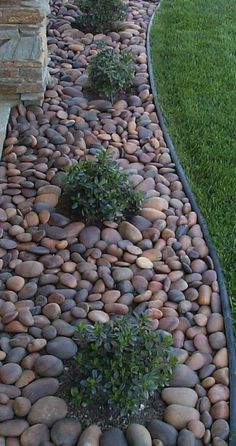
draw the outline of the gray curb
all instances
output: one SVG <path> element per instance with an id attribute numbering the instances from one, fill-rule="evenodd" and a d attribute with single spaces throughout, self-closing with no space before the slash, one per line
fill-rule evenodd
<path id="1" fill-rule="evenodd" d="M 147 33 L 147 42 L 148 68 L 150 79 L 150 83 L 154 101 L 161 129 L 170 152 L 172 159 L 175 164 L 176 171 L 183 185 L 184 190 L 191 204 L 192 208 L 196 213 L 198 217 L 198 221 L 201 227 L 204 237 L 209 249 L 210 255 L 214 263 L 214 266 L 217 274 L 220 291 L 223 314 L 224 318 L 228 352 L 229 356 L 230 384 L 230 428 L 231 436 L 229 442 L 229 446 L 236 446 L 236 380 L 236 354 L 234 333 L 229 300 L 224 277 L 218 256 L 207 226 L 206 222 L 200 210 L 195 196 L 191 189 L 190 183 L 184 171 L 168 131 L 167 125 L 160 106 L 154 76 L 151 53 L 150 42 L 150 34 L 154 16 L 158 7 L 157 6 L 150 21 Z"/>

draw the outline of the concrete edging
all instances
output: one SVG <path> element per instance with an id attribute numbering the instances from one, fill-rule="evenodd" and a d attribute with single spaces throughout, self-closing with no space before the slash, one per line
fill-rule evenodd
<path id="1" fill-rule="evenodd" d="M 147 34 L 147 42 L 146 42 L 148 61 L 148 70 L 150 79 L 150 83 L 159 123 L 172 158 L 175 165 L 176 171 L 183 185 L 186 194 L 194 211 L 195 211 L 210 253 L 217 274 L 220 291 L 223 315 L 225 324 L 225 328 L 229 358 L 230 384 L 230 433 L 229 446 L 235 446 L 236 442 L 236 359 L 236 354 L 235 339 L 231 312 L 228 294 L 223 273 L 217 252 L 207 226 L 207 224 L 198 205 L 196 198 L 192 190 L 188 179 L 184 171 L 168 130 L 167 124 L 162 112 L 158 97 L 158 93 L 156 86 L 152 62 L 150 39 L 151 30 L 154 17 L 160 5 L 159 3 L 154 11 L 149 24 Z"/>

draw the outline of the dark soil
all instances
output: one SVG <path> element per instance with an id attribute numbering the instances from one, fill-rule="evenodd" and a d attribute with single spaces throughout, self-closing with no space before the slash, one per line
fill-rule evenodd
<path id="1" fill-rule="evenodd" d="M 69 194 L 62 192 L 60 199 L 56 208 L 56 211 L 61 214 L 69 218 L 70 218 L 71 221 L 82 221 L 81 217 L 78 212 L 78 210 L 73 210 L 71 206 L 72 206 L 71 200 Z"/>
<path id="2" fill-rule="evenodd" d="M 75 371 L 79 369 L 75 360 L 69 360 L 64 362 L 64 373 L 59 377 L 60 385 L 57 396 L 65 400 L 68 406 L 68 417 L 79 419 L 84 429 L 85 428 L 93 424 L 99 425 L 103 429 L 107 429 L 114 426 L 124 429 L 131 423 L 145 424 L 155 418 L 162 419 L 165 406 L 160 397 L 159 393 L 155 392 L 153 396 L 147 401 L 145 403 L 144 407 L 136 414 L 131 414 L 126 416 L 122 416 L 117 413 L 113 407 L 101 405 L 96 400 L 94 404 L 83 405 L 79 406 L 75 404 L 70 393 L 72 387 L 75 387 L 79 380 L 78 374 Z"/>

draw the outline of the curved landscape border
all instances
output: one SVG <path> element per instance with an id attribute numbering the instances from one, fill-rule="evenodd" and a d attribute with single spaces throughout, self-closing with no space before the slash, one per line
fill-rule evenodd
<path id="1" fill-rule="evenodd" d="M 147 46 L 148 65 L 149 79 L 154 102 L 160 126 L 162 130 L 165 141 L 170 151 L 175 167 L 177 173 L 183 185 L 185 193 L 189 199 L 191 206 L 198 216 L 198 220 L 211 255 L 217 275 L 220 289 L 220 293 L 222 304 L 222 309 L 224 318 L 227 343 L 229 354 L 230 384 L 230 428 L 231 434 L 236 432 L 236 355 L 234 331 L 228 294 L 224 277 L 218 255 L 211 236 L 205 219 L 199 207 L 195 196 L 192 190 L 188 179 L 185 173 L 170 135 L 169 132 L 166 120 L 163 114 L 159 100 L 158 95 L 152 62 L 151 45 L 150 40 L 152 24 L 155 16 L 160 5 L 160 2 L 155 9 L 148 26 L 146 48 Z M 230 437 L 229 446 L 235 446 L 234 439 Z"/>

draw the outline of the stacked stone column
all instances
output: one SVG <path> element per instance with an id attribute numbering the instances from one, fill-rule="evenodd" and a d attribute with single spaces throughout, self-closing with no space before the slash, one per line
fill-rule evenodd
<path id="1" fill-rule="evenodd" d="M 46 84 L 48 80 L 47 64 L 48 58 L 47 52 L 46 31 L 46 17 L 49 12 L 49 4 L 48 0 L 0 0 L 0 99 L 3 103 L 6 100 L 20 101 L 37 103 L 42 101 Z"/>

